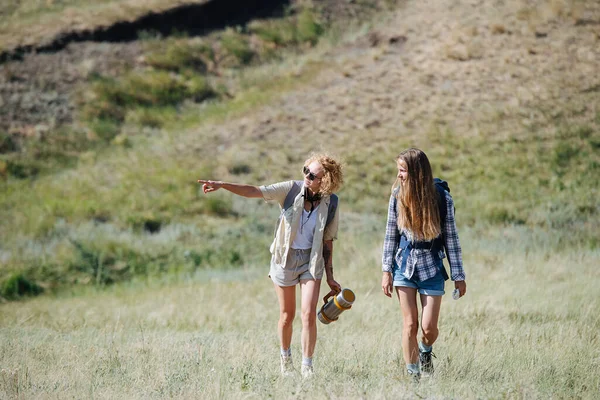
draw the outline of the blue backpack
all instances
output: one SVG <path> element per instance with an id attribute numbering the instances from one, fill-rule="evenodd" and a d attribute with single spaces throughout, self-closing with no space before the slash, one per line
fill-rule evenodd
<path id="1" fill-rule="evenodd" d="M 439 213 L 441 224 L 442 232 L 444 232 L 446 218 L 447 216 L 447 204 L 445 192 L 450 193 L 450 189 L 447 182 L 443 180 L 438 178 L 434 178 L 434 185 L 438 193 L 438 203 Z"/>

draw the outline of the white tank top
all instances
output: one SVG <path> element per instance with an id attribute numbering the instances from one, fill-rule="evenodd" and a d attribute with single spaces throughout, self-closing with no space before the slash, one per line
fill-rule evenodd
<path id="1" fill-rule="evenodd" d="M 290 248 L 297 249 L 308 249 L 312 248 L 315 228 L 316 226 L 316 221 L 317 211 L 319 206 L 315 207 L 312 212 L 308 211 L 304 209 L 301 215 L 301 220 L 298 225 L 298 227 L 295 238 Z"/>

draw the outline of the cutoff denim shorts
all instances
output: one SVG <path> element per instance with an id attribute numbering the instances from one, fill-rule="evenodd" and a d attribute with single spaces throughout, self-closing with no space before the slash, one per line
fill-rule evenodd
<path id="1" fill-rule="evenodd" d="M 271 261 L 269 276 L 276 285 L 284 287 L 293 286 L 304 280 L 322 279 L 322 271 L 320 276 L 314 277 L 309 270 L 311 249 L 294 249 L 290 248 L 288 252 L 285 268 L 276 265 Z"/>
<path id="2" fill-rule="evenodd" d="M 445 288 L 445 282 L 440 266 L 436 275 L 432 278 L 422 281 L 418 281 L 414 279 L 408 279 L 400 272 L 400 268 L 394 259 L 392 272 L 393 276 L 393 287 L 408 287 L 417 289 L 420 294 L 431 296 L 443 296 L 445 293 L 444 286 Z"/>

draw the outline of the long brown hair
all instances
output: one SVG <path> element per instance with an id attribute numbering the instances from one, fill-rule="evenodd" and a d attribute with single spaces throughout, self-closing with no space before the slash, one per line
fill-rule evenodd
<path id="1" fill-rule="evenodd" d="M 424 241 L 432 240 L 441 234 L 440 217 L 437 202 L 437 192 L 434 186 L 430 162 L 424 152 L 415 148 L 410 148 L 400 153 L 396 158 L 396 162 L 407 169 L 407 180 L 403 183 L 397 178 L 393 188 L 396 192 L 397 204 L 398 224 L 399 230 L 405 229 L 411 232 L 415 240 Z"/>

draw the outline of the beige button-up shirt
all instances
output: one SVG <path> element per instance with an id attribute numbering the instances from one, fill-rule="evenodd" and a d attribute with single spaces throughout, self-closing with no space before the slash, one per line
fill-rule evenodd
<path id="1" fill-rule="evenodd" d="M 272 256 L 272 262 L 276 265 L 285 268 L 288 251 L 295 238 L 304 205 L 304 186 L 294 200 L 293 205 L 284 212 L 283 207 L 286 196 L 293 186 L 293 181 L 287 181 L 270 185 L 260 186 L 263 197 L 266 201 L 277 201 L 283 213 L 273 241 L 270 248 Z M 310 258 L 309 270 L 314 277 L 322 274 L 324 268 L 323 249 L 323 241 L 332 240 L 336 240 L 337 236 L 339 216 L 339 205 L 336 209 L 335 216 L 326 228 L 326 223 L 330 200 L 330 196 L 326 195 L 321 199 L 320 206 L 317 211 L 317 218 Z"/>

